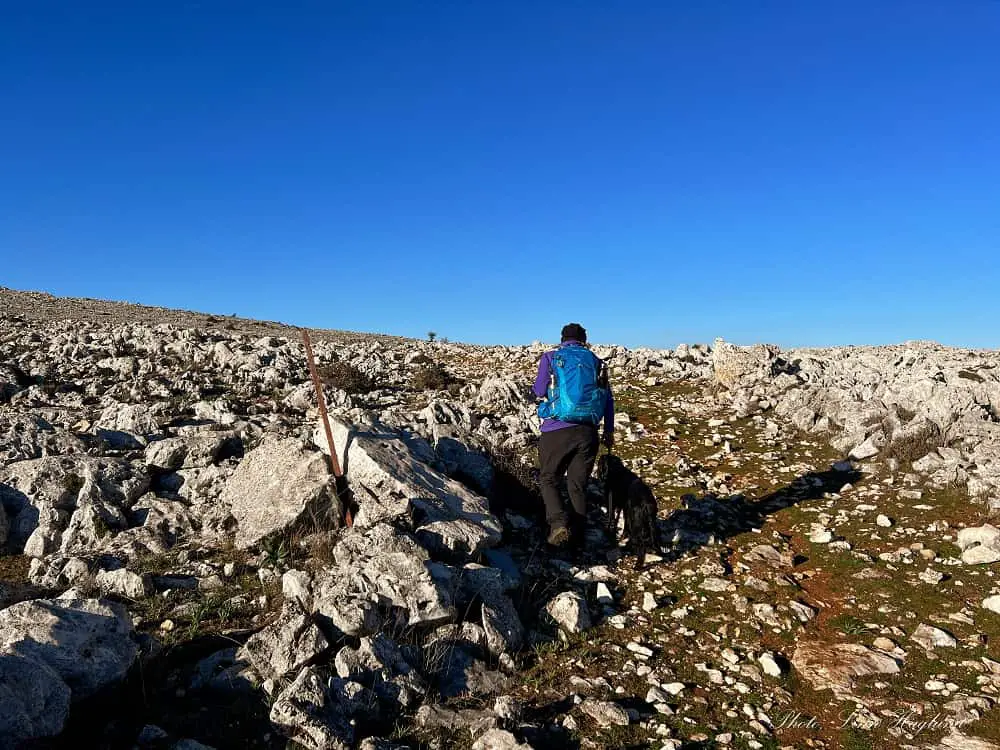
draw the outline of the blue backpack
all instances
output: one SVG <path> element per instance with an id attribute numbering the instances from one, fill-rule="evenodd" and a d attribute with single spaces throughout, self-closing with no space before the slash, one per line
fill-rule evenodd
<path id="1" fill-rule="evenodd" d="M 538 416 L 544 419 L 550 418 L 569 423 L 598 424 L 603 418 L 608 395 L 607 378 L 603 363 L 589 350 L 582 346 L 564 346 L 551 353 L 550 380 L 546 399 L 537 407 Z"/>

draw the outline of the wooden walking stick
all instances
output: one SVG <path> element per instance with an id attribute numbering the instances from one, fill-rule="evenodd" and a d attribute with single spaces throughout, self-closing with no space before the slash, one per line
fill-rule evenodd
<path id="1" fill-rule="evenodd" d="M 353 519 L 350 504 L 350 494 L 338 459 L 330 425 L 322 382 L 317 369 L 309 335 L 307 329 L 302 329 L 302 336 L 307 358 L 308 366 L 316 395 L 317 403 L 329 450 L 329 466 L 335 478 L 335 486 L 338 499 L 343 504 L 345 525 L 349 527 L 353 525 Z"/>

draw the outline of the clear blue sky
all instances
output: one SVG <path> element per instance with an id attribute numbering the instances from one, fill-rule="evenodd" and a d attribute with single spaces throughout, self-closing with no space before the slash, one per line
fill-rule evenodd
<path id="1" fill-rule="evenodd" d="M 206 0 L 0 0 L 0 285 L 69 295 L 109 298 L 315 325 L 499 344 L 552 340 L 567 320 L 584 322 L 594 341 L 659 346 L 724 337 L 738 342 L 771 341 L 785 345 L 884 343 L 927 337 L 955 345 L 997 347 L 1000 290 L 1000 3 L 996 0 L 700 0 L 536 2 L 265 2 Z"/>

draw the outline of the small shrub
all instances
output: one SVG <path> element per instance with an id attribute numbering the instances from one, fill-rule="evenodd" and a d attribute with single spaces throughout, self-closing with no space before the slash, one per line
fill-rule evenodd
<path id="1" fill-rule="evenodd" d="M 134 356 L 137 352 L 137 348 L 134 341 L 125 338 L 124 334 L 119 335 L 111 334 L 111 342 L 110 347 L 113 355 L 117 357 Z"/>
<path id="2" fill-rule="evenodd" d="M 936 450 L 944 444 L 941 430 L 936 423 L 928 421 L 922 424 L 909 427 L 894 434 L 887 434 L 888 442 L 885 452 L 886 458 L 895 458 L 903 464 L 911 463 Z"/>
<path id="3" fill-rule="evenodd" d="M 427 334 L 428 340 L 431 342 L 435 341 L 436 337 L 437 337 L 437 333 L 433 331 L 429 331 Z"/>
<path id="4" fill-rule="evenodd" d="M 319 531 L 303 535 L 295 540 L 295 551 L 300 551 L 306 556 L 305 566 L 309 568 L 322 568 L 332 566 L 336 564 L 333 551 L 338 539 L 337 532 L 330 530 L 325 531 Z"/>
<path id="5" fill-rule="evenodd" d="M 412 381 L 415 388 L 419 390 L 456 390 L 462 385 L 462 381 L 454 376 L 440 363 L 432 362 L 421 367 L 414 373 Z"/>
<path id="6" fill-rule="evenodd" d="M 363 394 L 374 390 L 375 386 L 374 380 L 355 366 L 349 363 L 341 361 L 336 361 L 318 368 L 319 375 L 323 383 L 329 386 L 343 390 L 350 394 Z"/>

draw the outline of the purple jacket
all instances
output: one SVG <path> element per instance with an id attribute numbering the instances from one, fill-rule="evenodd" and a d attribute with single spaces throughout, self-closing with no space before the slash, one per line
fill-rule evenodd
<path id="1" fill-rule="evenodd" d="M 538 374 L 533 389 L 535 395 L 539 398 L 544 398 L 547 394 L 550 378 L 552 351 L 544 353 L 540 359 Z M 614 399 L 609 385 L 607 400 L 603 420 L 605 436 L 612 433 L 614 428 Z M 542 432 L 549 432 L 578 425 L 549 418 L 543 420 L 540 428 Z M 580 342 L 572 341 L 567 341 L 560 346 L 581 346 Z"/>

